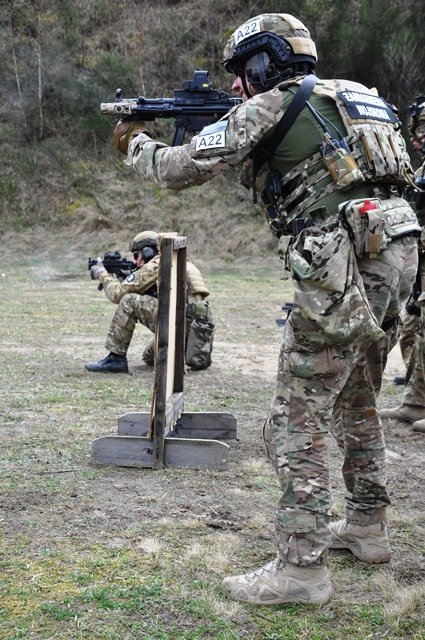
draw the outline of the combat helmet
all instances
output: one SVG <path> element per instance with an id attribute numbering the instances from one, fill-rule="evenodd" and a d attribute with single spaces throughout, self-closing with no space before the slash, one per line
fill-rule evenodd
<path id="1" fill-rule="evenodd" d="M 131 240 L 129 244 L 129 248 L 132 253 L 141 253 L 143 258 L 146 263 L 154 257 L 154 256 L 158 254 L 158 234 L 154 231 L 145 231 L 138 234 Z"/>
<path id="2" fill-rule="evenodd" d="M 298 73 L 309 73 L 314 70 L 317 59 L 316 47 L 306 26 L 298 19 L 290 14 L 278 13 L 271 13 L 260 15 L 250 19 L 237 28 L 228 41 L 224 49 L 222 63 L 227 71 L 241 77 L 245 91 L 249 96 L 244 75 L 256 91 L 261 92 L 271 89 L 277 82 L 294 76 Z"/>

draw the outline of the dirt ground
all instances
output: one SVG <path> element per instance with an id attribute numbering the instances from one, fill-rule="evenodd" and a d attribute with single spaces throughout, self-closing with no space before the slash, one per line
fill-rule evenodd
<path id="1" fill-rule="evenodd" d="M 188 372 L 185 378 L 186 411 L 228 411 L 238 418 L 238 440 L 230 442 L 230 462 L 228 471 L 170 469 L 155 471 L 95 466 L 89 459 L 92 439 L 116 432 L 117 417 L 132 411 L 148 411 L 154 373 L 142 363 L 140 356 L 149 334 L 139 326 L 129 352 L 130 375 L 96 375 L 84 371 L 83 361 L 104 356 L 103 342 L 113 309 L 85 274 L 75 274 L 75 263 L 63 274 L 56 263 L 13 272 L 5 270 L 2 285 L 19 284 L 20 298 L 3 307 L 1 318 L 2 399 L 0 409 L 3 446 L 0 502 L 3 551 L 14 556 L 19 567 L 15 578 L 21 585 L 37 585 L 37 564 L 49 551 L 68 556 L 65 572 L 75 575 L 75 553 L 80 559 L 94 545 L 121 553 L 135 551 L 167 575 L 167 553 L 180 582 L 206 581 L 217 586 L 226 573 L 254 568 L 274 557 L 274 514 L 279 492 L 270 463 L 266 460 L 261 433 L 272 395 L 281 330 L 275 322 L 281 315 L 280 306 L 290 294 L 262 271 L 261 266 L 229 269 L 227 265 L 206 274 L 213 290 L 212 301 L 217 328 L 212 367 L 204 372 Z M 412 431 L 409 425 L 392 421 L 385 423 L 388 452 L 388 478 L 392 504 L 389 513 L 393 558 L 388 569 L 365 567 L 361 573 L 349 554 L 331 554 L 331 570 L 335 577 L 335 595 L 331 606 L 336 626 L 347 628 L 351 605 L 388 602 L 389 596 L 383 585 L 390 575 L 395 591 L 418 586 L 425 579 L 423 486 L 425 461 L 424 435 Z M 96 616 L 86 622 L 86 635 L 59 626 L 44 628 L 38 617 L 30 634 L 31 611 L 61 599 L 50 580 L 48 587 L 41 577 L 41 589 L 27 592 L 27 609 L 14 607 L 10 594 L 2 606 L 6 615 L 3 638 L 110 638 L 95 629 Z M 393 374 L 404 370 L 398 349 L 390 355 L 380 405 L 391 406 L 401 401 L 402 389 L 392 385 Z M 343 489 L 340 473 L 341 457 L 330 437 L 331 474 L 335 516 L 343 511 Z M 239 613 L 233 623 L 237 637 L 268 638 L 257 617 Z M 163 610 L 158 614 L 170 635 L 120 635 L 138 638 L 183 638 L 184 621 L 169 622 Z M 13 632 L 12 616 L 21 623 L 22 633 Z M 420 638 L 405 631 L 388 638 Z M 360 637 L 381 638 L 382 630 Z M 234 636 L 199 634 L 192 638 Z M 345 637 L 328 634 L 321 638 Z"/>

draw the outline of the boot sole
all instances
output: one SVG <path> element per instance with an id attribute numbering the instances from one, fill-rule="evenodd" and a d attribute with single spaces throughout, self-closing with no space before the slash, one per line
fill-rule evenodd
<path id="1" fill-rule="evenodd" d="M 409 424 L 413 424 L 414 420 L 405 416 L 399 416 L 401 415 L 393 416 L 381 415 L 381 419 L 396 420 L 398 420 Z"/>
<path id="2" fill-rule="evenodd" d="M 128 369 L 113 370 L 109 369 L 97 369 L 85 367 L 87 371 L 93 372 L 110 373 L 128 373 Z"/>
<path id="3" fill-rule="evenodd" d="M 324 598 L 322 593 L 319 598 L 318 596 L 313 597 L 309 600 L 288 595 L 281 599 L 277 599 L 268 601 L 258 600 L 256 598 L 248 599 L 239 598 L 231 593 L 226 591 L 226 594 L 233 599 L 244 604 L 249 604 L 267 606 L 289 604 L 300 604 L 318 606 L 322 606 L 327 604 L 330 602 L 333 591 L 331 589 Z"/>
<path id="4" fill-rule="evenodd" d="M 276 597 L 272 599 L 261 599 L 262 589 L 258 595 L 250 595 L 244 588 L 232 590 L 226 584 L 222 584 L 222 588 L 227 596 L 239 602 L 246 604 L 264 605 L 264 606 L 288 604 L 294 603 L 299 604 L 319 606 L 328 604 L 331 599 L 333 591 L 331 584 L 327 582 L 315 586 L 311 586 L 311 591 L 302 585 L 299 585 L 299 592 L 310 596 L 309 600 L 297 594 L 297 590 L 279 597 L 276 593 Z M 238 596 L 242 593 L 247 596 L 246 598 Z M 298 583 L 291 581 L 293 586 Z"/>
<path id="5" fill-rule="evenodd" d="M 335 540 L 330 544 L 329 549 L 334 550 L 348 550 L 357 558 L 363 562 L 371 564 L 377 564 L 386 563 L 390 561 L 391 557 L 391 552 L 376 555 L 372 557 L 363 555 L 357 551 L 355 547 L 346 542 Z"/>

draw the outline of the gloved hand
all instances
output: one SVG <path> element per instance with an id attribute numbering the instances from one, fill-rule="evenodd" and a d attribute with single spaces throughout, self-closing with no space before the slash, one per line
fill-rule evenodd
<path id="1" fill-rule="evenodd" d="M 91 267 L 90 271 L 91 279 L 95 280 L 98 279 L 99 275 L 104 268 L 101 258 L 98 258 L 96 264 Z"/>
<path id="2" fill-rule="evenodd" d="M 116 149 L 125 155 L 127 155 L 128 147 L 131 139 L 141 133 L 146 132 L 146 124 L 143 120 L 121 119 L 116 126 L 113 135 L 113 139 Z"/>

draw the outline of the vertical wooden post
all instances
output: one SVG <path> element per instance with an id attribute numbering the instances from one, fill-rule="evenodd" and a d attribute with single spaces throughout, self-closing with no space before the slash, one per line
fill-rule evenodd
<path id="1" fill-rule="evenodd" d="M 184 383 L 185 359 L 186 318 L 186 275 L 187 259 L 186 238 L 176 238 L 174 242 L 174 246 L 177 251 L 177 290 L 176 313 L 176 330 L 175 351 L 174 374 L 174 385 L 173 392 L 183 392 Z"/>
<path id="2" fill-rule="evenodd" d="M 154 392 L 151 418 L 153 442 L 153 469 L 163 468 L 164 461 L 164 439 L 166 427 L 171 427 L 176 413 L 182 409 L 178 401 L 182 403 L 184 367 L 186 290 L 186 237 L 177 237 L 176 233 L 160 234 L 160 269 L 158 281 L 158 316 L 156 338 L 156 355 Z M 173 405 L 176 393 L 180 395 L 175 408 Z"/>

